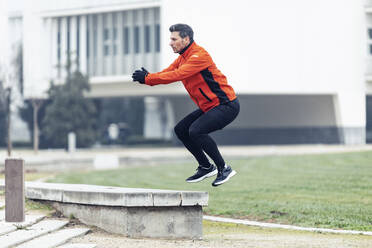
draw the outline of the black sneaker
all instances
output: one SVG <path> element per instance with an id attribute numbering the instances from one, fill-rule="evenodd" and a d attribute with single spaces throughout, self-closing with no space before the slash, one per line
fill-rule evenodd
<path id="1" fill-rule="evenodd" d="M 236 171 L 232 170 L 233 169 L 229 166 L 226 166 L 222 171 L 218 171 L 217 178 L 213 181 L 212 186 L 216 187 L 226 182 L 233 176 L 236 174 Z"/>
<path id="2" fill-rule="evenodd" d="M 197 169 L 197 172 L 192 176 L 186 179 L 187 182 L 192 183 L 201 181 L 206 178 L 211 177 L 217 174 L 217 170 L 216 166 L 212 165 L 208 168 L 202 167 L 200 164 Z"/>

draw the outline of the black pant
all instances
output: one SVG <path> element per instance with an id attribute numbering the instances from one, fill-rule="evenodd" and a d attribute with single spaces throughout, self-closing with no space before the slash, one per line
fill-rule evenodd
<path id="1" fill-rule="evenodd" d="M 214 131 L 222 129 L 233 121 L 239 113 L 240 107 L 238 99 L 232 101 L 218 106 L 204 113 L 204 112 L 199 109 L 189 114 L 176 125 L 174 129 L 177 136 L 183 143 L 187 149 L 191 152 L 201 166 L 209 167 L 210 163 L 205 153 L 213 160 L 219 170 L 224 169 L 225 162 L 221 155 L 215 142 L 208 134 Z"/>

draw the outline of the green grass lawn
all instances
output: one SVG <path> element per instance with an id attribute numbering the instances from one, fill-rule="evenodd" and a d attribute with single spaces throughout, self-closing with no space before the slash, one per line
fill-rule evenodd
<path id="1" fill-rule="evenodd" d="M 117 170 L 83 172 L 79 173 L 75 172 L 57 175 L 53 182 L 76 183 L 130 187 L 188 190 L 209 191 L 209 206 L 204 208 L 205 214 L 243 218 L 251 220 L 289 224 L 311 227 L 321 227 L 341 229 L 366 230 L 372 231 L 372 152 L 318 155 L 283 156 L 256 157 L 243 160 L 228 161 L 238 173 L 234 178 L 227 183 L 216 188 L 211 186 L 212 178 L 193 184 L 186 183 L 185 178 L 194 173 L 195 164 L 181 164 L 128 168 Z"/>
<path id="2" fill-rule="evenodd" d="M 32 172 L 30 173 L 26 172 L 25 175 L 25 181 L 33 181 L 44 178 L 53 176 L 54 172 L 52 175 L 52 173 L 48 173 Z M 0 179 L 4 179 L 5 177 L 5 175 L 4 174 L 0 174 Z"/>

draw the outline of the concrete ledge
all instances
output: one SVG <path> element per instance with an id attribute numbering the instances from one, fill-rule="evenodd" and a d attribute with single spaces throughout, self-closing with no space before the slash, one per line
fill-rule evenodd
<path id="1" fill-rule="evenodd" d="M 72 215 L 88 225 L 95 225 L 109 232 L 121 234 L 131 237 L 182 238 L 187 238 L 198 239 L 202 238 L 202 206 L 207 206 L 208 202 L 208 192 L 163 190 L 153 189 L 111 187 L 91 185 L 73 184 L 63 184 L 30 182 L 26 182 L 25 191 L 26 198 L 37 200 L 50 201 L 53 206 L 68 217 Z M 4 190 L 4 180 L 0 180 L 0 190 Z"/>
<path id="2" fill-rule="evenodd" d="M 26 197 L 30 199 L 54 201 L 69 203 L 109 206 L 124 206 L 128 207 L 133 206 L 189 206 L 193 206 L 198 205 L 203 206 L 207 206 L 208 202 L 208 192 L 184 191 L 165 190 L 134 188 L 126 188 L 103 186 L 76 184 L 60 184 L 52 183 L 26 182 Z M 0 189 L 4 190 L 4 180 L 0 180 Z"/>

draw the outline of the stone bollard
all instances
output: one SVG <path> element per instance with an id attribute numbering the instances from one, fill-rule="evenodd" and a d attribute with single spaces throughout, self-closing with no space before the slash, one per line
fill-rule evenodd
<path id="1" fill-rule="evenodd" d="M 21 159 L 6 159 L 5 162 L 5 222 L 25 222 L 25 194 L 24 171 L 24 161 Z"/>

